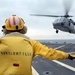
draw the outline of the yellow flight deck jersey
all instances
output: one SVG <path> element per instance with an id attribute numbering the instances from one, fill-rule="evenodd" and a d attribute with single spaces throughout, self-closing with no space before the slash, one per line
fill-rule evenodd
<path id="1" fill-rule="evenodd" d="M 37 55 L 43 56 L 48 59 L 51 60 L 63 59 L 67 59 L 68 55 L 64 52 L 62 52 L 57 50 L 51 49 L 53 48 L 48 48 L 48 47 L 43 45 L 36 41 L 30 39 L 22 34 L 21 34 L 17 32 L 13 32 L 13 33 L 8 34 L 0 39 L 0 75 L 32 75 L 32 68 L 31 70 L 32 61 L 33 57 Z"/>

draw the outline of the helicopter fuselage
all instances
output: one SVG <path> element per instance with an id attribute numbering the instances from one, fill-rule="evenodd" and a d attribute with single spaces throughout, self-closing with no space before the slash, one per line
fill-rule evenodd
<path id="1" fill-rule="evenodd" d="M 58 19 L 53 22 L 53 26 L 55 30 L 56 28 L 56 33 L 58 33 L 58 29 L 59 30 L 71 33 L 75 33 L 75 24 L 73 20 L 72 19 L 64 18 L 66 17 L 62 17 Z"/>

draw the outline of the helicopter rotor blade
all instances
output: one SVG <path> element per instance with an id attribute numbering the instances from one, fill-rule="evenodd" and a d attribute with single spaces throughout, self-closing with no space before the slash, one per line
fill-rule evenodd
<path id="1" fill-rule="evenodd" d="M 29 14 L 32 16 L 38 16 L 49 17 L 74 17 L 72 16 L 67 15 L 63 16 L 53 15 L 47 15 L 35 14 Z"/>
<path id="2" fill-rule="evenodd" d="M 37 16 L 50 17 L 63 17 L 67 18 L 70 17 L 74 17 L 70 15 L 68 15 L 68 14 L 71 8 L 73 1 L 74 0 L 63 0 L 65 11 L 65 15 L 60 16 L 56 15 L 48 15 L 36 14 L 29 14 L 32 16 Z"/>
<path id="3" fill-rule="evenodd" d="M 69 15 L 68 14 L 72 6 L 73 2 L 73 0 L 63 0 L 64 2 L 63 1 L 65 10 L 65 15 Z"/>
<path id="4" fill-rule="evenodd" d="M 38 16 L 49 17 L 59 17 L 61 16 L 53 15 L 47 15 L 35 14 L 29 14 L 32 16 Z"/>

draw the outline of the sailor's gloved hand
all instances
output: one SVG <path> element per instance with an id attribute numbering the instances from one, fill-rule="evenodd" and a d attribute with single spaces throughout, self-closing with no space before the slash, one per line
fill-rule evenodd
<path id="1" fill-rule="evenodd" d="M 75 55 L 71 54 L 69 54 L 68 59 L 72 60 L 75 59 Z"/>

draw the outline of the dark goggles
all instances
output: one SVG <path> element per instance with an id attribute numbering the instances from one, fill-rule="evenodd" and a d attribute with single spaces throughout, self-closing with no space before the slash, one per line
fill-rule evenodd
<path id="1" fill-rule="evenodd" d="M 3 25 L 2 27 L 4 30 L 5 26 L 5 25 Z"/>

